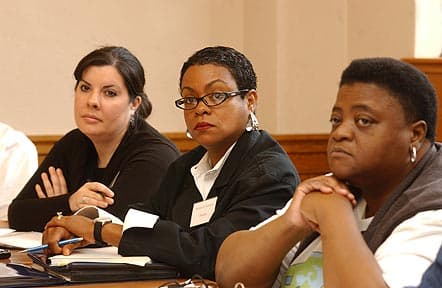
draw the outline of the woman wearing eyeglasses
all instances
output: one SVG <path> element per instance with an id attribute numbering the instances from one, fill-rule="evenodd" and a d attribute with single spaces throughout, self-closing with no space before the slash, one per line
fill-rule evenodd
<path id="1" fill-rule="evenodd" d="M 123 255 L 147 255 L 156 260 L 176 266 L 183 276 L 190 276 L 196 273 L 213 280 L 215 261 L 218 249 L 225 238 L 234 231 L 246 229 L 267 218 L 291 198 L 294 189 L 300 179 L 288 156 L 277 142 L 266 132 L 259 130 L 254 111 L 257 105 L 256 78 L 252 65 L 244 55 L 234 49 L 226 47 L 208 47 L 197 52 L 186 61 L 181 69 L 180 84 L 181 98 L 175 101 L 177 107 L 183 109 L 188 133 L 200 145 L 171 164 L 158 192 L 143 205 L 129 210 L 123 227 L 112 223 L 94 229 L 94 222 L 81 216 L 54 218 L 50 221 L 44 234 L 44 242 L 49 244 L 51 252 L 69 254 L 73 248 L 100 241 L 119 247 L 119 253 Z M 55 241 L 75 236 L 84 237 L 83 243 L 59 247 Z"/>

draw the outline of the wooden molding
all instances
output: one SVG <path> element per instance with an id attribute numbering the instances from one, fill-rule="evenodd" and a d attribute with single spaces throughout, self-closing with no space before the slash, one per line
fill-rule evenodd
<path id="1" fill-rule="evenodd" d="M 278 141 L 288 154 L 290 158 L 295 165 L 302 179 L 308 178 L 323 174 L 328 171 L 328 167 L 326 155 L 326 150 L 328 138 L 328 134 L 317 134 L 307 135 L 296 134 L 292 135 L 272 135 Z M 39 135 L 37 136 L 29 136 L 36 146 L 39 154 L 39 164 L 44 159 L 56 141 L 60 139 L 63 135 Z M 162 133 L 168 138 L 174 142 L 180 150 L 184 153 L 192 149 L 197 146 L 196 142 L 186 137 L 185 133 Z"/>

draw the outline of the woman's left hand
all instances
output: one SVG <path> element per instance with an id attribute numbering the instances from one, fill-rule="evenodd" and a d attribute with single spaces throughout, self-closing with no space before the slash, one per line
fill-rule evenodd
<path id="1" fill-rule="evenodd" d="M 68 193 L 67 189 L 67 185 L 62 171 L 60 168 L 55 168 L 51 166 L 48 169 L 48 173 L 42 172 L 41 177 L 44 188 L 44 192 L 42 188 L 39 184 L 35 184 L 35 189 L 37 194 L 39 198 L 48 198 L 63 195 Z"/>
<path id="2" fill-rule="evenodd" d="M 55 216 L 46 224 L 42 239 L 43 243 L 47 243 L 49 247 L 48 252 L 55 254 L 59 254 L 68 255 L 76 248 L 95 243 L 95 239 L 93 234 L 94 228 L 94 224 L 93 220 L 83 216 L 73 215 L 75 216 Z M 57 244 L 60 240 L 69 239 L 75 237 L 82 237 L 84 240 L 78 243 L 65 245 L 61 247 Z"/>

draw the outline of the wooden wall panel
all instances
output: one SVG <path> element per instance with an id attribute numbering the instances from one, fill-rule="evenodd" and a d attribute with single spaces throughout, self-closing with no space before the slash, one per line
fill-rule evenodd
<path id="1" fill-rule="evenodd" d="M 425 73 L 431 82 L 435 89 L 437 93 L 439 98 L 438 109 L 438 116 L 437 135 L 436 137 L 437 141 L 442 141 L 442 58 L 404 58 L 403 61 L 409 63 L 413 65 Z"/>
<path id="2" fill-rule="evenodd" d="M 49 152 L 52 147 L 61 137 L 60 135 L 41 135 L 37 136 L 28 136 L 31 140 L 36 146 L 38 152 L 38 156 L 39 164 L 41 163 Z"/>
<path id="3" fill-rule="evenodd" d="M 328 135 L 324 134 L 320 134 L 316 135 L 273 135 L 276 139 L 286 151 L 298 170 L 302 179 L 308 178 L 323 174 L 328 171 L 328 166 L 326 156 L 326 150 Z M 49 135 L 47 136 L 28 136 L 36 144 L 39 155 L 39 164 L 44 159 L 53 145 L 62 136 L 58 135 Z M 197 145 L 193 140 L 187 138 L 184 133 L 164 133 L 165 136 L 172 140 L 183 153 L 187 152 Z"/>

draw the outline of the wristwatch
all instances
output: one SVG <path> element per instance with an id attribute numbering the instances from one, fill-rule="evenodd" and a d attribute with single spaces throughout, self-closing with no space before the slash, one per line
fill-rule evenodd
<path id="1" fill-rule="evenodd" d="M 109 223 L 112 223 L 112 220 L 109 218 L 100 218 L 100 217 L 94 219 L 94 236 L 96 244 L 97 245 L 102 246 L 106 246 L 107 244 L 102 239 L 102 230 L 103 226 Z"/>

